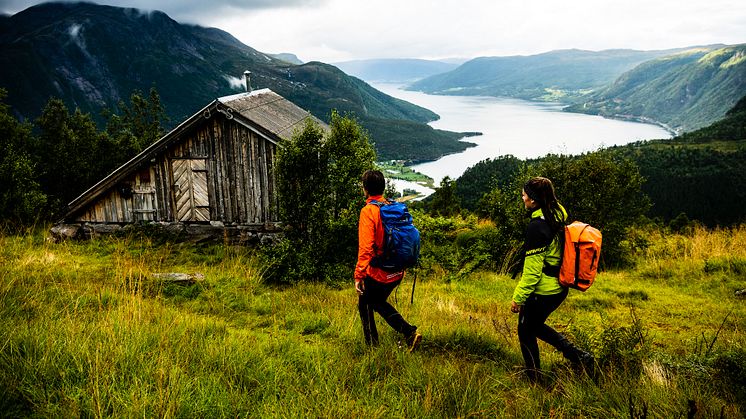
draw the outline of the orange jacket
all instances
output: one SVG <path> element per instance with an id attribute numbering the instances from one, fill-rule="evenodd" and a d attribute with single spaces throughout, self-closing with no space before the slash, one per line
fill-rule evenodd
<path id="1" fill-rule="evenodd" d="M 372 258 L 383 253 L 384 235 L 384 230 L 379 209 L 376 205 L 368 204 L 373 200 L 383 202 L 384 200 L 380 194 L 376 196 L 371 196 L 366 200 L 366 204 L 360 212 L 359 227 L 358 231 L 359 239 L 358 258 L 354 274 L 355 282 L 362 280 L 367 276 L 381 283 L 388 283 L 396 281 L 404 277 L 404 271 L 391 273 L 370 265 Z"/>

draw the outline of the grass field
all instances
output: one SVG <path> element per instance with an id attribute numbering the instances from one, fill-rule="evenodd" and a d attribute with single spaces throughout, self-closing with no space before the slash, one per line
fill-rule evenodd
<path id="1" fill-rule="evenodd" d="M 412 355 L 398 345 L 398 337 L 378 319 L 382 345 L 370 350 L 363 345 L 352 282 L 341 279 L 339 286 L 305 283 L 282 289 L 263 283 L 264 269 L 248 248 L 167 244 L 155 245 L 144 239 L 97 239 L 90 242 L 49 243 L 41 233 L 0 238 L 0 415 L 10 417 L 467 417 L 740 418 L 746 414 L 746 298 L 734 292 L 746 288 L 746 226 L 729 230 L 696 230 L 684 236 L 648 231 L 648 245 L 638 251 L 636 268 L 602 273 L 588 293 L 573 292 L 548 321 L 597 356 L 596 374 L 577 373 L 549 346 L 540 346 L 547 378 L 542 385 L 530 385 L 523 375 L 515 328 L 517 318 L 508 311 L 515 279 L 489 272 L 477 272 L 462 280 L 447 282 L 435 274 L 418 274 L 414 305 L 410 305 L 411 274 L 391 299 L 424 336 L 423 345 Z M 166 272 L 199 273 L 205 277 L 190 284 L 170 283 L 152 275 Z"/>

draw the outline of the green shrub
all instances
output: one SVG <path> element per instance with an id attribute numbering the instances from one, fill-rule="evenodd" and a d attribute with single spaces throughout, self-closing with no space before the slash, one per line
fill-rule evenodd
<path id="1" fill-rule="evenodd" d="M 369 140 L 367 133 L 351 117 L 342 117 L 333 111 L 328 131 L 309 118 L 302 130 L 298 131 L 279 148 L 275 168 L 275 175 L 277 179 L 278 207 L 281 220 L 285 223 L 285 237 L 275 249 L 266 249 L 265 256 L 270 265 L 268 281 L 278 283 L 293 283 L 307 280 L 332 282 L 350 278 L 356 255 L 358 214 L 365 203 L 359 183 L 364 172 L 374 167 L 375 151 Z"/>
<path id="2" fill-rule="evenodd" d="M 445 270 L 447 279 L 461 278 L 470 273 L 480 270 L 490 270 L 505 273 L 508 268 L 511 257 L 521 245 L 511 238 L 505 228 L 496 226 L 489 222 L 480 222 L 475 216 L 433 217 L 418 211 L 414 213 L 415 225 L 420 229 L 422 242 L 421 257 L 421 265 L 428 272 L 434 272 L 439 268 Z"/>
<path id="3" fill-rule="evenodd" d="M 724 257 L 717 257 L 705 259 L 704 270 L 705 273 L 709 273 L 724 272 L 738 274 L 746 274 L 746 259 L 735 257 L 726 256 Z"/>
<path id="4" fill-rule="evenodd" d="M 644 328 L 640 319 L 632 312 L 633 322 L 628 326 L 608 326 L 594 340 L 594 350 L 598 364 L 602 368 L 625 371 L 633 376 L 639 375 L 642 371 L 642 362 L 648 356 L 650 348 L 647 332 Z"/>
<path id="5" fill-rule="evenodd" d="M 740 401 L 741 408 L 746 410 L 746 349 L 742 348 L 733 348 L 719 354 L 714 359 L 712 364 L 716 377 L 722 379 L 723 390 L 733 395 L 735 400 Z"/>

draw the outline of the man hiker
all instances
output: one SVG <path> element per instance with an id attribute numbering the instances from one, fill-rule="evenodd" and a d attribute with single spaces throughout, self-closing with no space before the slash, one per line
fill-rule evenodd
<path id="1" fill-rule="evenodd" d="M 367 170 L 362 177 L 362 184 L 366 199 L 366 204 L 361 211 L 358 230 L 359 240 L 358 258 L 354 273 L 355 287 L 359 297 L 358 307 L 362 323 L 365 341 L 367 345 L 374 346 L 378 344 L 378 336 L 374 316 L 374 311 L 378 313 L 392 328 L 403 335 L 410 352 L 414 350 L 423 338 L 417 331 L 417 327 L 408 323 L 401 315 L 387 300 L 392 291 L 400 284 L 404 276 L 404 271 L 390 272 L 384 270 L 371 264 L 375 257 L 383 255 L 384 239 L 384 230 L 380 213 L 379 207 L 370 202 L 374 201 L 384 203 L 383 193 L 385 188 L 385 179 L 381 171 L 375 170 Z"/>

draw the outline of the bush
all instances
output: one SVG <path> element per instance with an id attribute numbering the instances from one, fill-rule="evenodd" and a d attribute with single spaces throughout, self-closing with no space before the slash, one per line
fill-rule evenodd
<path id="1" fill-rule="evenodd" d="M 482 270 L 491 270 L 506 273 L 512 256 L 520 244 L 509 238 L 504 227 L 499 227 L 490 222 L 480 221 L 473 215 L 465 217 L 459 215 L 451 217 L 433 217 L 416 210 L 413 214 L 415 224 L 421 232 L 422 247 L 421 252 L 421 266 L 429 271 L 442 269 L 447 272 L 448 278 L 461 277 L 475 271 Z"/>
<path id="2" fill-rule="evenodd" d="M 724 272 L 738 274 L 746 274 L 746 259 L 735 257 L 724 256 L 726 257 L 716 257 L 705 259 L 704 272 L 707 273 Z"/>
<path id="3" fill-rule="evenodd" d="M 602 262 L 609 266 L 622 266 L 631 264 L 632 255 L 626 252 L 622 244 L 627 236 L 627 232 L 647 211 L 650 206 L 650 201 L 642 192 L 643 179 L 637 167 L 631 160 L 620 158 L 606 152 L 597 152 L 576 156 L 547 156 L 531 169 L 528 175 L 538 175 L 550 178 L 554 183 L 559 199 L 565 205 L 571 220 L 580 220 L 598 228 L 603 234 Z"/>
<path id="4" fill-rule="evenodd" d="M 353 119 L 339 116 L 335 111 L 332 116 L 328 132 L 309 118 L 302 130 L 286 141 L 278 152 L 275 164 L 280 215 L 286 226 L 285 237 L 279 245 L 265 250 L 265 259 L 269 265 L 268 280 L 277 283 L 291 283 L 306 280 L 333 282 L 351 278 L 357 252 L 357 221 L 360 210 L 364 204 L 359 182 L 363 173 L 374 166 L 375 152 L 366 135 Z"/>
<path id="5" fill-rule="evenodd" d="M 743 348 L 734 348 L 726 351 L 717 355 L 713 361 L 712 366 L 716 376 L 722 380 L 723 391 L 732 394 L 735 400 L 740 401 L 741 408 L 746 410 L 746 350 Z"/>
<path id="6" fill-rule="evenodd" d="M 595 340 L 595 350 L 597 362 L 601 368 L 616 369 L 620 369 L 629 373 L 635 376 L 642 372 L 642 362 L 649 353 L 649 345 L 647 333 L 643 326 L 641 321 L 632 310 L 633 321 L 631 325 L 618 327 L 611 326 L 606 328 Z"/>
<path id="7" fill-rule="evenodd" d="M 614 371 L 622 371 L 633 377 L 637 376 L 642 372 L 643 362 L 650 352 L 650 345 L 647 332 L 644 328 L 642 323 L 633 310 L 631 314 L 633 320 L 630 326 L 607 326 L 600 333 L 592 334 L 575 326 L 570 326 L 569 331 L 575 344 L 582 349 L 592 352 L 596 358 L 597 365 L 602 369 Z"/>

